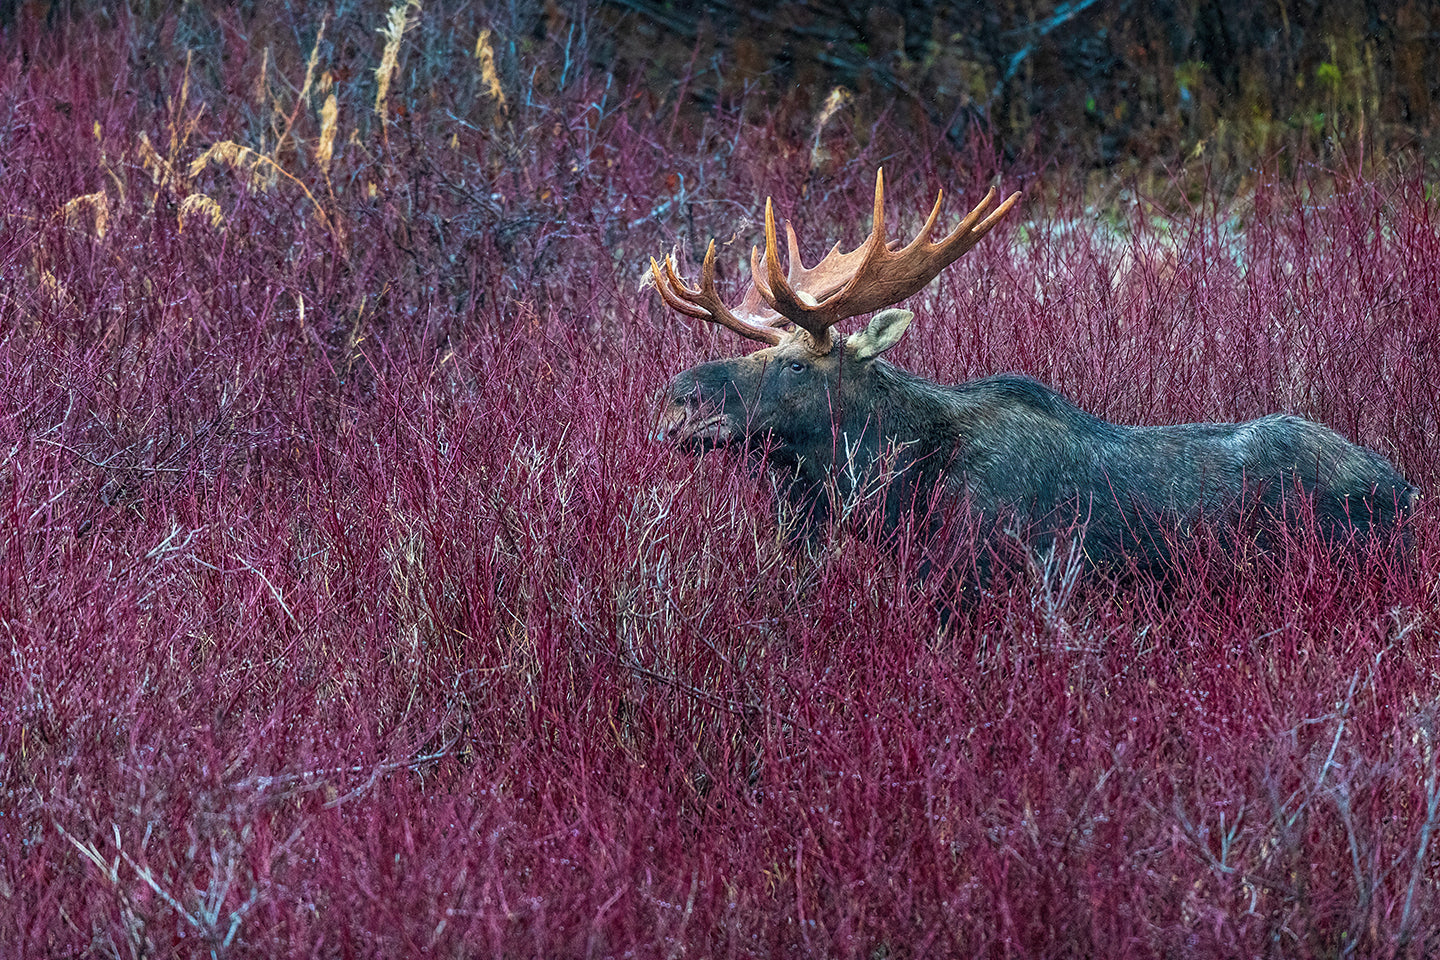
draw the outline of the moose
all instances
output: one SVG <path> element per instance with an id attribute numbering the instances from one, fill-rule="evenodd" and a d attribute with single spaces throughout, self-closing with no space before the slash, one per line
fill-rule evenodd
<path id="1" fill-rule="evenodd" d="M 1143 426 L 1114 424 L 1090 414 L 1035 379 L 1001 373 L 956 385 L 939 385 L 882 359 L 901 339 L 915 315 L 894 305 L 916 293 L 982 239 L 1020 200 L 1017 192 L 997 205 L 995 188 L 940 242 L 932 242 L 944 192 L 909 245 L 886 239 L 883 169 L 876 176 L 872 231 L 860 246 L 843 254 L 838 243 L 812 268 L 803 266 L 794 227 L 787 223 L 788 270 L 780 266 L 773 204 L 766 200 L 764 254 L 751 248 L 751 283 L 737 305 L 724 304 L 715 286 L 716 246 L 711 240 L 696 288 L 682 280 L 672 256 L 650 266 L 663 303 L 686 317 L 715 323 L 766 347 L 743 356 L 700 364 L 679 374 L 669 386 L 657 428 L 659 437 L 696 450 L 741 444 L 776 467 L 791 498 L 813 519 L 861 489 L 881 486 L 878 515 L 889 530 L 909 516 L 931 523 L 957 503 L 979 523 L 980 537 L 1040 551 L 1066 537 L 1089 568 L 1167 573 L 1176 561 L 1175 548 L 1203 524 L 1236 532 L 1249 523 L 1256 535 L 1306 523 L 1329 543 L 1361 544 L 1390 535 L 1410 511 L 1413 489 L 1385 458 L 1297 415 L 1275 414 L 1247 422 Z M 866 327 L 845 337 L 835 335 L 838 322 L 874 313 Z"/>

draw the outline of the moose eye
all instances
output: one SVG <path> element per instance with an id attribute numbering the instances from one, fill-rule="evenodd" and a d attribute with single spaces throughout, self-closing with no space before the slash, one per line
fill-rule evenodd
<path id="1" fill-rule="evenodd" d="M 797 361 L 793 361 L 789 363 L 789 370 L 793 372 L 802 372 L 807 368 L 805 363 Z"/>

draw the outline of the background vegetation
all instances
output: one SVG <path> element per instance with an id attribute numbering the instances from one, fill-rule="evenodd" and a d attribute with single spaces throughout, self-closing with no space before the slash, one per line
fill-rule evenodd
<path id="1" fill-rule="evenodd" d="M 1216 0 L 1182 3 L 1107 0 L 977 3 L 913 2 L 896 7 L 850 2 L 760 4 L 723 2 L 687 6 L 646 0 L 616 0 L 598 8 L 598 20 L 616 28 L 605 48 L 619 69 L 663 90 L 666 77 L 695 73 L 689 96 L 708 104 L 745 90 L 761 90 L 774 102 L 799 102 L 815 113 L 836 84 L 854 94 L 854 109 L 865 119 L 887 112 L 905 126 L 935 128 L 959 149 L 975 133 L 992 138 L 1008 155 L 1078 164 L 1097 171 L 1091 186 L 1101 189 L 1118 174 L 1142 177 L 1149 192 L 1161 192 L 1178 171 L 1199 166 L 1222 174 L 1227 189 L 1244 188 L 1258 162 L 1288 175 L 1298 164 L 1371 161 L 1418 148 L 1434 154 L 1440 75 L 1440 20 L 1433 5 L 1415 2 L 1238 4 Z"/>
<path id="2" fill-rule="evenodd" d="M 751 60 L 719 7 L 704 24 L 670 8 L 408 4 L 247 9 L 215 4 L 104 9 L 10 4 L 0 44 L 0 953 L 43 956 L 618 955 L 1424 956 L 1436 952 L 1440 759 L 1435 750 L 1440 544 L 1429 499 L 1421 500 L 1409 556 L 1341 567 L 1303 538 L 1240 566 L 1214 544 L 1197 543 L 1173 592 L 1082 583 L 1060 558 L 1038 558 L 1032 575 L 955 612 L 943 578 L 917 579 L 908 543 L 882 549 L 856 523 L 799 545 L 779 536 L 769 481 L 726 456 L 691 459 L 650 442 L 655 397 L 675 371 L 739 347 L 665 313 L 642 281 L 649 256 L 721 238 L 730 290 L 765 195 L 798 220 L 808 253 L 864 235 L 875 167 L 884 165 L 901 231 L 912 230 L 941 185 L 952 216 L 992 182 L 1026 189 L 1025 207 L 922 296 L 899 362 L 946 382 L 1006 369 L 1037 375 L 1100 415 L 1127 422 L 1239 419 L 1283 409 L 1317 419 L 1382 452 L 1425 491 L 1436 482 L 1440 237 L 1424 120 L 1394 113 L 1393 89 L 1432 75 L 1368 34 L 1333 50 L 1335 108 L 1316 126 L 1310 59 L 1336 15 L 1287 10 L 1302 89 L 1265 86 L 1271 127 L 1222 98 L 1231 68 L 1173 37 L 1146 54 L 1159 64 L 1188 64 L 1193 115 L 1104 99 L 1126 68 L 1094 71 L 1095 88 L 1053 82 L 1065 36 L 1116 39 L 1147 28 L 1121 6 L 1044 7 L 1028 17 L 903 30 L 904 49 L 966 31 L 947 54 L 982 65 L 967 102 L 926 94 L 947 72 L 911 73 L 867 19 L 867 50 Z M 1346 81 L 1373 42 L 1372 95 Z M 846 20 L 811 18 L 817 45 Z M 1154 105 L 1180 88 L 1159 70 Z"/>

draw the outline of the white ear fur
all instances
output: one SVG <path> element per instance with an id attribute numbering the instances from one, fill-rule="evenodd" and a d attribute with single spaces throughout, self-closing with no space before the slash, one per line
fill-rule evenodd
<path id="1" fill-rule="evenodd" d="M 900 309 L 887 309 L 874 316 L 865 330 L 854 335 L 848 340 L 857 360 L 867 360 L 876 357 L 892 348 L 900 341 L 914 316 L 912 312 Z"/>

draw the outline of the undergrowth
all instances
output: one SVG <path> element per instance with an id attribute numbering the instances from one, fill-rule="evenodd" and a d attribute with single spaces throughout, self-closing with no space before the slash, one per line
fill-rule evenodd
<path id="1" fill-rule="evenodd" d="M 5 28 L 0 66 L 0 645 L 0 953 L 21 956 L 781 956 L 1425 956 L 1438 950 L 1436 643 L 1440 549 L 1433 506 L 1421 499 L 1405 563 L 1337 564 L 1303 542 L 1241 570 L 1201 543 L 1174 589 L 1079 584 L 1062 559 L 954 611 L 943 578 L 918 579 L 909 555 L 840 528 L 817 540 L 784 532 L 769 479 L 731 457 L 691 458 L 651 440 L 657 396 L 672 375 L 740 346 L 667 313 L 643 282 L 647 258 L 678 246 L 692 269 L 713 234 L 733 291 L 767 194 L 799 222 L 808 257 L 865 235 L 874 169 L 883 164 L 910 231 L 942 185 L 950 217 L 994 180 L 1028 190 L 1023 208 L 913 304 L 921 317 L 896 362 L 947 383 L 1006 369 L 1038 376 L 1098 415 L 1133 424 L 1243 419 L 1283 409 L 1321 421 L 1388 456 L 1423 492 L 1436 483 L 1440 243 L 1431 186 L 1402 168 L 1380 178 L 1321 172 L 1178 211 L 1147 201 L 1096 212 L 1056 174 L 1002 168 L 983 139 L 958 156 L 936 135 L 723 102 L 693 124 L 680 99 L 620 86 L 595 65 L 585 16 L 470 7 L 458 21 L 416 4 L 259 18 L 195 3 L 155 19 L 18 20 Z M 844 163 L 822 177 L 808 163 L 821 137 Z"/>

